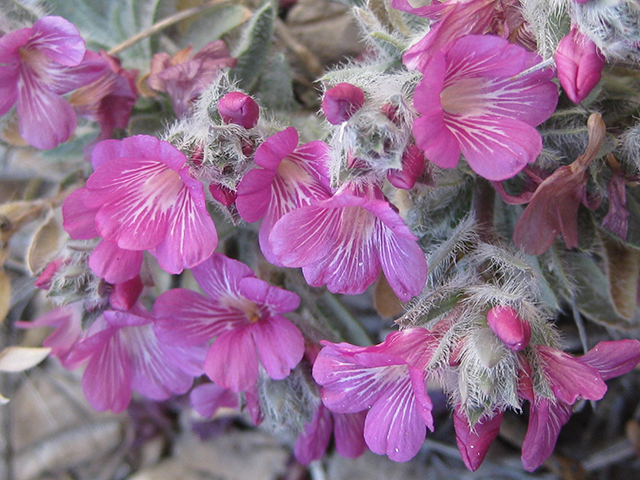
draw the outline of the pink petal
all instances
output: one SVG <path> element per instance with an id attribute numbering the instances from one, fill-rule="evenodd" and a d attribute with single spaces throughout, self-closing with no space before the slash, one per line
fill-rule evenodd
<path id="1" fill-rule="evenodd" d="M 404 377 L 410 382 L 406 364 L 398 356 L 381 354 L 370 355 L 370 359 L 379 366 L 363 366 L 359 363 L 361 358 L 354 359 L 352 355 L 342 353 L 347 344 L 329 344 L 319 353 L 313 368 L 313 377 L 322 387 L 322 395 L 323 403 L 331 410 L 338 413 L 356 413 L 371 407 L 385 391 Z M 366 352 L 365 347 L 354 347 L 354 352 Z"/>
<path id="2" fill-rule="evenodd" d="M 244 220 L 250 223 L 255 222 L 262 218 L 267 212 L 271 199 L 271 185 L 276 175 L 276 171 L 264 169 L 253 169 L 246 173 L 238 185 L 237 190 L 236 206 L 239 214 Z"/>
<path id="3" fill-rule="evenodd" d="M 542 345 L 537 345 L 536 350 L 540 357 L 541 363 L 553 391 L 559 400 L 571 405 L 580 397 L 591 400 L 600 400 L 607 391 L 607 387 L 597 370 L 561 351 Z"/>
<path id="4" fill-rule="evenodd" d="M 577 104 L 586 98 L 600 80 L 602 71 L 606 62 L 605 58 L 592 40 L 580 31 L 576 26 L 572 26 L 570 33 L 562 39 L 559 43 L 554 57 L 558 74 L 558 79 L 565 92 L 571 101 Z"/>
<path id="5" fill-rule="evenodd" d="M 189 390 L 192 384 L 193 377 L 185 373 L 176 362 L 175 347 L 162 346 L 155 335 L 151 324 L 141 326 L 124 327 L 119 332 L 126 347 L 130 360 L 132 372 L 132 388 L 144 396 L 156 400 L 163 400 L 169 398 L 173 393 L 182 394 Z M 193 347 L 193 353 L 199 356 L 202 363 L 207 348 L 201 348 L 199 353 Z"/>
<path id="6" fill-rule="evenodd" d="M 614 341 L 603 341 L 599 343 L 583 356 L 576 359 L 576 360 L 597 370 L 604 381 L 624 374 L 632 370 L 640 361 L 640 341 L 631 339 Z"/>
<path id="7" fill-rule="evenodd" d="M 68 234 L 74 239 L 79 240 L 87 240 L 100 236 L 95 227 L 95 216 L 99 208 L 87 208 L 83 200 L 88 191 L 86 188 L 80 188 L 71 193 L 65 200 L 62 207 L 63 221 L 63 227 Z"/>
<path id="8" fill-rule="evenodd" d="M 294 151 L 298 144 L 299 139 L 297 131 L 294 127 L 289 127 L 281 131 L 270 137 L 258 147 L 255 153 L 254 160 L 256 164 L 264 168 L 275 170 L 283 159 Z"/>
<path id="9" fill-rule="evenodd" d="M 143 260 L 143 252 L 139 251 L 134 251 L 121 249 L 117 244 L 103 239 L 94 250 L 89 259 L 89 266 L 94 273 L 108 282 L 113 284 L 125 282 L 137 276 L 140 272 Z"/>
<path id="10" fill-rule="evenodd" d="M 257 304 L 268 306 L 273 312 L 280 313 L 286 313 L 294 310 L 298 308 L 300 304 L 300 299 L 298 295 L 292 292 L 276 287 L 271 286 L 264 281 L 253 277 L 245 277 L 240 280 L 238 291 L 241 295 Z"/>
<path id="11" fill-rule="evenodd" d="M 354 85 L 347 83 L 340 83 L 325 92 L 322 102 L 322 110 L 329 123 L 335 125 L 339 125 L 349 119 L 362 107 L 365 102 L 364 92 L 359 88 Z"/>
<path id="12" fill-rule="evenodd" d="M 185 289 L 172 289 L 160 295 L 154 303 L 154 315 L 157 319 L 155 329 L 159 338 L 169 344 L 185 347 L 194 346 L 218 336 L 230 330 L 247 324 L 248 320 L 243 312 L 223 305 L 198 293 Z"/>
<path id="13" fill-rule="evenodd" d="M 139 275 L 136 275 L 135 277 L 125 282 L 115 284 L 109 296 L 109 302 L 112 308 L 118 310 L 131 310 L 137 302 L 144 288 L 144 285 Z"/>
<path id="14" fill-rule="evenodd" d="M 253 98 L 241 92 L 235 91 L 228 93 L 221 98 L 218 103 L 218 111 L 223 121 L 228 124 L 236 124 L 248 129 L 253 128 L 257 123 L 259 116 L 259 107 Z"/>
<path id="15" fill-rule="evenodd" d="M 313 414 L 311 421 L 304 426 L 303 431 L 299 434 L 294 447 L 294 454 L 297 461 L 304 465 L 308 465 L 313 461 L 322 458 L 328 446 L 330 440 L 333 427 L 333 423 L 331 413 L 321 403 Z"/>
<path id="16" fill-rule="evenodd" d="M 560 430 L 564 424 L 568 421 L 572 413 L 571 406 L 561 401 L 555 404 L 545 398 L 540 398 L 537 402 L 531 404 L 529 419 L 529 424 L 522 448 L 522 463 L 526 471 L 531 472 L 538 468 L 553 452 Z"/>
<path id="17" fill-rule="evenodd" d="M 225 407 L 240 411 L 240 400 L 238 394 L 223 388 L 213 383 L 206 383 L 194 387 L 190 394 L 190 401 L 196 412 L 204 417 L 208 418 L 213 416 L 219 408 Z"/>
<path id="18" fill-rule="evenodd" d="M 421 292 L 425 285 L 427 276 L 427 267 L 426 258 L 424 253 L 407 227 L 402 223 L 405 231 L 403 237 L 381 222 L 376 222 L 374 242 L 378 252 L 382 269 L 388 282 L 400 300 L 407 301 Z M 410 234 L 412 238 L 407 238 Z"/>
<path id="19" fill-rule="evenodd" d="M 417 179 L 421 176 L 425 169 L 425 159 L 423 154 L 416 145 L 411 145 L 404 153 L 402 161 L 402 170 L 392 169 L 387 171 L 387 178 L 391 184 L 398 188 L 409 190 L 414 186 Z"/>
<path id="20" fill-rule="evenodd" d="M 246 391 L 254 385 L 258 378 L 258 359 L 251 329 L 247 328 L 237 328 L 228 331 L 219 336 L 214 342 L 205 360 L 204 368 L 205 372 L 210 379 L 219 385 L 235 392 Z"/>
<path id="21" fill-rule="evenodd" d="M 195 188 L 182 187 L 174 199 L 174 203 L 172 207 L 171 218 L 164 238 L 152 253 L 157 259 L 160 266 L 166 271 L 174 274 L 181 273 L 183 269 L 195 267 L 211 256 L 218 244 L 218 238 L 215 226 L 209 214 L 204 206 L 204 191 L 202 185 L 198 182 Z"/>
<path id="22" fill-rule="evenodd" d="M 418 453 L 426 435 L 426 426 L 416 406 L 416 400 L 409 376 L 405 375 L 392 383 L 388 384 L 367 414 L 364 430 L 364 437 L 367 444 L 374 453 L 387 455 L 392 460 L 400 462 L 408 461 Z"/>
<path id="23" fill-rule="evenodd" d="M 254 272 L 246 265 L 236 260 L 231 259 L 221 254 L 215 253 L 206 261 L 192 269 L 193 275 L 203 292 L 213 300 L 218 300 L 224 297 L 237 296 L 240 290 L 239 284 L 242 279 L 248 277 L 255 277 Z"/>
<path id="24" fill-rule="evenodd" d="M 64 18 L 57 16 L 48 16 L 41 18 L 34 23 L 31 32 L 31 37 L 25 48 L 36 50 L 43 53 L 51 60 L 61 65 L 68 66 L 74 66 L 79 64 L 85 55 L 86 47 L 76 27 Z"/>
<path id="25" fill-rule="evenodd" d="M 84 340 L 76 346 L 76 350 L 82 351 L 91 356 L 82 378 L 82 386 L 85 397 L 94 409 L 100 411 L 111 410 L 116 413 L 123 411 L 129 404 L 132 391 L 132 367 L 124 343 L 118 334 L 116 328 L 108 328 Z"/>
<path id="26" fill-rule="evenodd" d="M 470 117 L 466 119 L 450 117 L 446 123 L 460 143 L 460 149 L 471 167 L 476 173 L 489 180 L 496 181 L 513 177 L 523 169 L 527 164 L 535 161 L 542 150 L 542 138 L 535 128 L 528 124 L 514 119 L 503 117 Z"/>
<path id="27" fill-rule="evenodd" d="M 77 121 L 75 113 L 70 105 L 63 98 L 47 89 L 45 85 L 34 78 L 29 78 L 31 73 L 26 71 L 23 83 L 19 89 L 17 105 L 18 123 L 20 134 L 30 145 L 43 150 L 51 149 L 66 141 L 76 129 Z"/>
<path id="28" fill-rule="evenodd" d="M 489 419 L 483 419 L 475 424 L 473 430 L 469 425 L 469 421 L 458 405 L 454 412 L 454 424 L 456 435 L 456 442 L 466 467 L 471 471 L 475 471 L 479 468 L 483 461 L 489 448 L 499 433 L 503 413 L 499 412 Z"/>
<path id="29" fill-rule="evenodd" d="M 334 427 L 334 436 L 337 453 L 344 457 L 351 458 L 355 458 L 363 454 L 366 448 L 366 443 L 364 439 L 364 425 L 366 414 L 364 411 L 353 414 L 347 414 L 333 413 Z"/>
<path id="30" fill-rule="evenodd" d="M 262 319 L 249 327 L 262 364 L 270 377 L 276 380 L 280 380 L 287 377 L 292 369 L 300 362 L 304 353 L 304 338 L 296 326 L 288 320 L 278 315 L 274 315 L 266 319 Z"/>
<path id="31" fill-rule="evenodd" d="M 122 248 L 130 250 L 144 250 L 153 248 L 160 244 L 167 232 L 170 213 L 175 202 L 184 186 L 177 173 L 159 161 L 140 158 L 117 158 L 100 166 L 87 181 L 87 186 L 91 191 L 90 200 L 84 198 L 89 207 L 102 204 L 96 216 L 96 227 L 102 237 L 116 243 Z"/>

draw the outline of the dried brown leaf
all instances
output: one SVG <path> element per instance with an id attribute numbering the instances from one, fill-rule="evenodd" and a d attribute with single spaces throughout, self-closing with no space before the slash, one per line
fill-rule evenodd
<path id="1" fill-rule="evenodd" d="M 42 224 L 35 233 L 28 249 L 26 258 L 27 264 L 32 274 L 34 274 L 44 268 L 59 248 L 59 242 L 61 231 L 58 222 L 51 214 L 46 222 Z"/>
<path id="2" fill-rule="evenodd" d="M 638 307 L 637 290 L 638 292 L 638 280 L 640 276 L 640 251 L 635 249 L 630 248 L 620 241 L 606 234 L 603 234 L 602 242 L 606 261 L 606 271 L 609 282 L 609 286 L 612 303 L 617 314 L 623 318 L 629 320 L 633 320 L 636 314 Z"/>
<path id="3" fill-rule="evenodd" d="M 8 277 L 4 271 L 1 266 L 3 258 L 0 258 L 0 323 L 5 318 L 9 310 L 10 306 L 11 294 L 10 281 Z"/>
<path id="4" fill-rule="evenodd" d="M 381 272 L 376 283 L 373 298 L 374 302 L 374 306 L 379 315 L 385 318 L 395 318 L 404 313 L 404 308 L 402 303 L 393 290 L 382 272 Z"/>
<path id="5" fill-rule="evenodd" d="M 0 354 L 0 371 L 11 372 L 20 372 L 26 370 L 35 366 L 47 357 L 51 350 L 50 348 L 37 348 L 13 346 L 5 348 Z"/>

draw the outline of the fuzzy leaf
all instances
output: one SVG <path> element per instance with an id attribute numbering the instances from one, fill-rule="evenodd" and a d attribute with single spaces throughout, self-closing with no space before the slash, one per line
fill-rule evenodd
<path id="1" fill-rule="evenodd" d="M 629 245 L 636 248 L 640 248 L 640 188 L 636 187 L 634 188 L 626 188 L 626 207 L 629 212 L 628 223 L 628 228 L 626 242 Z"/>
<path id="2" fill-rule="evenodd" d="M 179 46 L 184 48 L 192 43 L 195 53 L 208 43 L 222 37 L 223 35 L 244 23 L 251 16 L 251 12 L 245 7 L 241 5 L 230 5 L 225 7 L 208 10 L 197 16 L 186 20 L 180 24 L 180 32 L 184 32 L 179 41 Z"/>
<path id="3" fill-rule="evenodd" d="M 617 314 L 609 295 L 610 287 L 606 276 L 598 266 L 593 258 L 583 254 L 571 252 L 565 252 L 564 258 L 569 277 L 573 279 L 575 300 L 581 313 L 593 321 L 606 326 L 623 329 L 628 329 L 640 323 L 640 315 L 636 314 L 633 319 L 628 320 Z"/>
<path id="4" fill-rule="evenodd" d="M 0 0 L 0 11 L 2 14 L 0 18 L 0 35 L 9 31 L 29 26 L 37 21 L 40 17 L 44 16 L 44 11 L 39 2 L 26 2 L 18 0 Z"/>
<path id="5" fill-rule="evenodd" d="M 281 110 L 291 110 L 296 106 L 292 85 L 292 79 L 289 64 L 284 55 L 280 53 L 275 53 L 268 56 L 264 73 L 260 79 L 260 86 L 258 95 L 259 103 L 268 109 Z"/>
<path id="6" fill-rule="evenodd" d="M 45 359 L 50 352 L 52 348 L 33 348 L 13 346 L 14 347 L 9 347 L 0 352 L 0 371 L 11 372 L 20 372 L 31 368 L 35 366 Z"/>
<path id="7" fill-rule="evenodd" d="M 270 2 L 266 2 L 259 10 L 257 10 L 249 21 L 240 44 L 236 50 L 231 54 L 239 60 L 237 66 L 232 70 L 232 74 L 237 81 L 240 88 L 246 91 L 251 91 L 257 84 L 259 78 L 265 65 L 271 44 L 275 21 L 275 10 Z"/>

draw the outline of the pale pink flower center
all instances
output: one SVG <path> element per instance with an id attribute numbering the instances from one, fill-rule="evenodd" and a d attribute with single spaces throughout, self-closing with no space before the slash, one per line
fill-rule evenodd
<path id="1" fill-rule="evenodd" d="M 174 171 L 162 165 L 159 170 L 154 175 L 149 175 L 142 185 L 140 195 L 143 198 L 148 198 L 151 205 L 156 204 L 161 210 L 166 211 L 174 204 L 179 192 L 184 185 L 178 174 Z"/>
<path id="2" fill-rule="evenodd" d="M 467 116 L 480 116 L 484 114 L 486 110 L 487 99 L 485 94 L 487 80 L 482 78 L 470 78 L 457 81 L 443 90 L 441 94 L 441 101 L 444 111 L 452 115 Z"/>

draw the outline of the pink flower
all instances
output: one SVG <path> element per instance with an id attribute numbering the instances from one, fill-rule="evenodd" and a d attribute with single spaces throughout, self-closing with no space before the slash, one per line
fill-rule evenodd
<path id="1" fill-rule="evenodd" d="M 147 250 L 157 258 L 159 265 L 169 273 L 178 273 L 201 263 L 211 255 L 217 246 L 217 236 L 214 224 L 206 209 L 204 187 L 196 180 L 191 178 L 185 155 L 168 143 L 149 136 L 140 135 L 121 140 L 109 140 L 98 143 L 93 151 L 92 160 L 95 171 L 89 178 L 85 187 L 74 192 L 67 198 L 63 206 L 64 227 L 73 239 L 88 239 L 100 236 L 104 239 L 92 254 L 89 263 L 94 272 L 111 283 L 118 283 L 132 278 L 139 273 L 143 251 Z"/>
<path id="2" fill-rule="evenodd" d="M 79 115 L 87 116 L 94 119 L 99 123 L 101 131 L 98 141 L 112 138 L 115 129 L 125 129 L 128 125 L 131 113 L 138 97 L 136 84 L 137 70 L 126 70 L 122 68 L 119 59 L 102 51 L 101 55 L 106 65 L 104 76 L 91 84 L 80 88 L 71 95 L 69 101 Z"/>
<path id="3" fill-rule="evenodd" d="M 242 394 L 224 388 L 214 383 L 204 383 L 193 388 L 190 394 L 190 401 L 196 412 L 204 417 L 212 417 L 219 408 L 225 407 L 240 411 L 242 407 L 242 396 L 244 396 L 244 400 L 253 422 L 256 426 L 260 424 L 263 419 L 259 401 L 259 394 L 257 390 L 254 386 Z"/>
<path id="4" fill-rule="evenodd" d="M 217 40 L 208 44 L 204 47 L 189 60 L 193 47 L 189 46 L 171 57 L 166 53 L 159 53 L 154 55 L 151 64 L 150 74 L 148 80 L 149 86 L 156 91 L 165 92 L 171 97 L 175 113 L 180 118 L 189 112 L 192 103 L 204 90 L 210 86 L 223 68 L 232 68 L 237 64 L 237 60 L 231 56 L 223 40 Z"/>
<path id="5" fill-rule="evenodd" d="M 312 286 L 326 286 L 333 293 L 360 294 L 377 279 L 381 268 L 397 296 L 404 302 L 421 292 L 426 281 L 427 269 L 425 256 L 413 235 L 402 219 L 386 199 L 378 186 L 370 185 L 360 187 L 352 183 L 346 183 L 333 197 L 292 211 L 284 216 L 275 225 L 269 238 L 275 255 L 284 267 L 301 267 L 307 283 Z"/>
<path id="6" fill-rule="evenodd" d="M 329 149 L 325 143 L 317 141 L 298 146 L 298 134 L 294 127 L 289 127 L 267 139 L 256 151 L 254 160 L 260 168 L 247 172 L 238 185 L 237 190 L 236 206 L 241 217 L 248 222 L 255 222 L 263 218 L 259 233 L 259 239 L 261 250 L 269 262 L 280 266 L 278 259 L 273 253 L 269 238 L 274 225 L 284 215 L 299 207 L 305 206 L 330 197 L 328 165 Z"/>
<path id="7" fill-rule="evenodd" d="M 304 465 L 308 465 L 313 461 L 322 458 L 325 453 L 331 439 L 331 435 L 333 432 L 337 454 L 347 458 L 356 458 L 363 454 L 366 447 L 363 435 L 366 412 L 362 412 L 346 414 L 333 413 L 320 403 L 314 413 L 310 422 L 306 424 L 297 439 L 294 448 L 294 454 L 297 461 Z"/>
<path id="8" fill-rule="evenodd" d="M 423 152 L 415 145 L 411 145 L 406 150 L 403 156 L 401 169 L 389 169 L 387 172 L 387 178 L 392 185 L 398 188 L 409 190 L 413 188 L 418 178 L 424 173 L 426 166 Z"/>
<path id="9" fill-rule="evenodd" d="M 555 349 L 541 345 L 535 347 L 543 372 L 555 398 L 551 399 L 541 397 L 534 393 L 527 364 L 522 373 L 519 390 L 520 395 L 531 403 L 529 425 L 522 449 L 522 460 L 524 468 L 531 472 L 540 466 L 552 452 L 561 428 L 569 419 L 572 413 L 571 405 L 580 398 L 592 400 L 600 400 L 608 389 L 604 381 L 628 372 L 636 366 L 640 360 L 640 342 L 636 340 L 621 340 L 600 342 L 586 354 L 577 358 Z"/>
<path id="10" fill-rule="evenodd" d="M 606 61 L 603 55 L 593 41 L 573 25 L 569 34 L 562 39 L 559 43 L 554 56 L 560 84 L 571 101 L 577 104 L 584 100 L 601 79 L 601 74 Z"/>
<path id="11" fill-rule="evenodd" d="M 580 203 L 586 201 L 586 185 L 588 178 L 588 166 L 595 157 L 605 136 L 605 126 L 599 114 L 592 114 L 588 120 L 589 138 L 589 143 L 585 152 L 570 165 L 560 167 L 540 184 L 533 195 L 528 206 L 516 223 L 513 236 L 514 243 L 525 252 L 532 255 L 539 255 L 543 253 L 551 246 L 558 234 L 562 235 L 568 249 L 578 247 L 577 215 Z"/>
<path id="12" fill-rule="evenodd" d="M 488 418 L 482 417 L 472 428 L 469 424 L 469 420 L 460 405 L 456 405 L 453 417 L 456 436 L 456 442 L 465 466 L 472 471 L 476 471 L 482 463 L 489 448 L 499 433 L 503 412 L 497 412 Z"/>
<path id="13" fill-rule="evenodd" d="M 626 206 L 627 202 L 626 197 L 626 175 L 619 162 L 610 154 L 608 158 L 609 165 L 612 171 L 607 190 L 609 206 L 608 211 L 602 222 L 602 227 L 606 228 L 620 237 L 621 239 L 626 240 L 629 223 L 628 218 L 630 213 Z"/>
<path id="14" fill-rule="evenodd" d="M 192 269 L 193 275 L 206 296 L 186 289 L 173 289 L 160 295 L 154 305 L 154 313 L 159 319 L 156 328 L 159 337 L 176 345 L 187 347 L 215 338 L 206 358 L 204 368 L 205 372 L 217 385 L 237 392 L 249 390 L 258 380 L 259 358 L 269 377 L 279 380 L 285 378 L 301 359 L 304 352 L 304 339 L 297 327 L 280 314 L 295 310 L 299 305 L 299 297 L 294 293 L 271 286 L 256 277 L 246 265 L 215 253 L 210 259 Z"/>
<path id="15" fill-rule="evenodd" d="M 153 400 L 165 400 L 173 394 L 184 394 L 190 389 L 194 377 L 202 374 L 202 364 L 206 351 L 206 345 L 200 344 L 185 348 L 168 345 L 156 336 L 153 329 L 154 318 L 139 305 L 128 311 L 107 311 L 90 326 L 84 339 L 76 344 L 68 357 L 75 365 L 88 361 L 87 366 L 83 374 L 82 385 L 85 396 L 93 408 L 99 411 L 109 410 L 120 412 L 128 406 L 133 390 Z"/>
<path id="16" fill-rule="evenodd" d="M 360 109 L 365 102 L 364 92 L 360 88 L 348 83 L 340 83 L 325 92 L 322 102 L 322 110 L 328 121 L 334 125 L 339 125 L 347 120 Z"/>
<path id="17" fill-rule="evenodd" d="M 322 399 L 325 406 L 335 413 L 349 414 L 367 411 L 364 427 L 364 437 L 367 444 L 374 453 L 388 455 L 391 460 L 406 461 L 415 456 L 424 440 L 427 428 L 433 431 L 432 404 L 426 390 L 426 381 L 424 369 L 435 347 L 432 334 L 424 328 L 415 328 L 389 334 L 382 344 L 369 347 L 359 347 L 344 343 L 337 344 L 322 342 L 325 347 L 319 354 L 313 369 L 313 377 L 322 387 Z"/>
<path id="18" fill-rule="evenodd" d="M 236 124 L 248 129 L 253 128 L 257 123 L 259 116 L 259 107 L 253 98 L 241 92 L 235 91 L 228 93 L 221 98 L 218 103 L 218 111 L 223 121 L 228 124 Z"/>
<path id="19" fill-rule="evenodd" d="M 0 38 L 0 115 L 4 115 L 17 103 L 18 124 L 20 135 L 31 145 L 40 149 L 51 149 L 68 139 L 78 126 L 76 116 L 72 108 L 62 95 L 94 81 L 104 74 L 105 66 L 98 55 L 87 51 L 78 31 L 71 23 L 61 17 L 50 16 L 39 19 L 31 28 L 24 28 L 7 34 Z"/>
<path id="20" fill-rule="evenodd" d="M 58 359 L 65 368 L 70 369 L 76 368 L 80 364 L 75 364 L 68 359 L 75 346 L 83 337 L 82 323 L 83 309 L 81 303 L 75 303 L 54 309 L 30 322 L 22 321 L 16 322 L 16 327 L 29 329 L 43 327 L 53 327 L 55 330 L 43 342 L 43 347 L 50 347 L 51 351 L 50 355 Z"/>
<path id="21" fill-rule="evenodd" d="M 321 401 L 315 410 L 311 419 L 303 428 L 296 441 L 294 448 L 294 454 L 298 462 L 306 465 L 323 457 L 330 441 L 333 432 L 336 450 L 339 455 L 349 458 L 356 458 L 364 453 L 366 446 L 363 434 L 366 412 L 351 413 L 343 414 L 330 412 Z M 318 344 L 307 344 L 305 355 L 310 364 L 314 364 L 318 354 L 322 347 Z"/>
<path id="22" fill-rule="evenodd" d="M 531 336 L 531 327 L 529 323 L 518 316 L 517 312 L 513 308 L 506 306 L 497 306 L 490 309 L 487 315 L 487 322 L 492 331 L 496 334 L 509 350 L 516 352 L 520 351 L 528 346 Z"/>
<path id="23" fill-rule="evenodd" d="M 415 120 L 413 127 L 414 136 L 419 147 L 424 150 L 428 159 L 442 168 L 453 168 L 457 165 L 461 151 L 473 171 L 490 180 L 503 180 L 514 176 L 528 164 L 535 161 L 542 148 L 541 136 L 534 127 L 546 120 L 554 112 L 557 101 L 557 89 L 551 80 L 553 72 L 548 69 L 534 72 L 514 80 L 514 76 L 540 62 L 540 57 L 495 36 L 472 36 L 459 38 L 445 53 L 436 52 L 431 56 L 423 71 L 425 77 L 415 89 L 414 104 L 421 116 Z"/>

